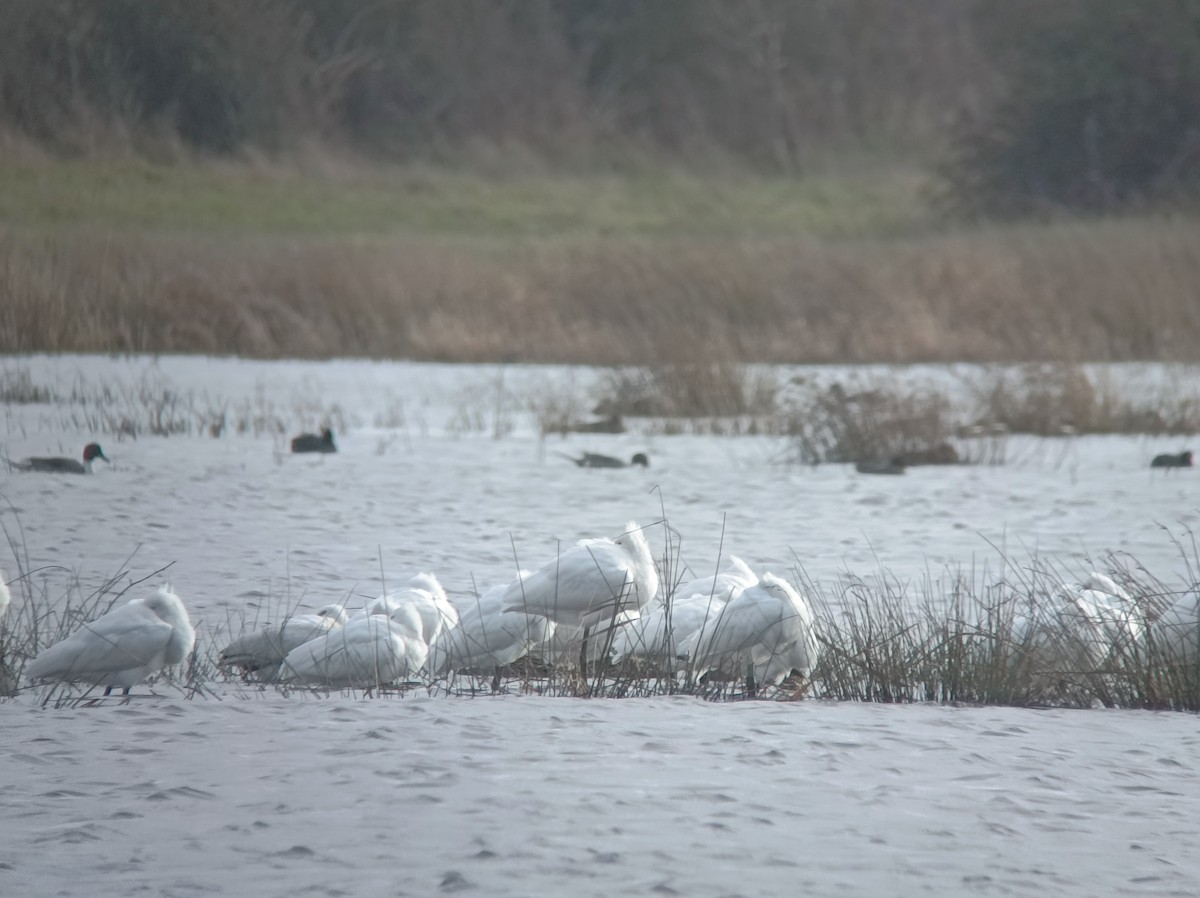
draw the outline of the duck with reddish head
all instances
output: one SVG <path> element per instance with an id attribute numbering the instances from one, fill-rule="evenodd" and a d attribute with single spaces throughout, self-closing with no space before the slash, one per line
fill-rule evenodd
<path id="1" fill-rule="evenodd" d="M 62 457 L 32 457 L 16 462 L 10 461 L 10 465 L 17 470 L 30 472 L 84 474 L 91 473 L 93 462 L 97 459 L 109 462 L 101 447 L 98 443 L 92 442 L 85 446 L 82 455 L 82 462 L 72 458 Z"/>

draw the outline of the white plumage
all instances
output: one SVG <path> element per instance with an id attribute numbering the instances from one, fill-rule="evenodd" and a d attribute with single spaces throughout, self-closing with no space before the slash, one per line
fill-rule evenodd
<path id="1" fill-rule="evenodd" d="M 1075 626 L 1080 639 L 1097 665 L 1101 665 L 1125 655 L 1143 642 L 1145 634 L 1144 621 L 1138 613 L 1136 604 L 1128 592 L 1106 575 L 1093 571 L 1084 581 L 1066 592 Z"/>
<path id="2" fill-rule="evenodd" d="M 135 599 L 84 625 L 69 636 L 39 653 L 25 669 L 25 675 L 33 682 L 54 681 L 91 683 L 106 686 L 105 694 L 120 686 L 127 695 L 131 687 L 162 668 L 182 662 L 195 645 L 195 633 L 182 600 L 164 587 L 145 599 Z"/>
<path id="3" fill-rule="evenodd" d="M 614 640 L 612 660 L 616 663 L 627 657 L 642 657 L 661 662 L 669 658 L 677 658 L 685 654 L 683 646 L 693 644 L 702 629 L 714 626 L 723 613 L 723 609 L 734 592 L 757 583 L 759 578 L 740 557 L 730 554 L 726 569 L 715 574 L 683 582 L 674 590 L 669 607 L 664 603 L 646 610 L 637 621 L 632 621 L 617 634 Z"/>
<path id="4" fill-rule="evenodd" d="M 815 665 L 819 647 L 815 635 L 813 614 L 806 600 L 787 581 L 766 572 L 756 584 L 736 589 L 721 615 L 680 648 L 694 658 L 696 673 L 717 670 L 736 676 L 752 673 L 755 686 L 779 682 L 794 669 L 806 677 L 810 676 Z"/>
<path id="5" fill-rule="evenodd" d="M 612 661 L 616 664 L 629 657 L 639 657 L 659 662 L 685 655 L 684 646 L 692 643 L 702 628 L 714 626 L 723 614 L 726 602 L 722 595 L 697 594 L 672 600 L 669 609 L 664 605 L 653 608 L 636 620 L 630 622 L 615 634 L 612 647 Z"/>
<path id="6" fill-rule="evenodd" d="M 728 601 L 734 590 L 758 583 L 758 577 L 746 562 L 738 556 L 730 554 L 728 558 L 727 568 L 713 575 L 701 577 L 681 583 L 674 591 L 675 597 L 686 598 L 697 595 L 712 596 L 720 600 L 723 604 Z"/>
<path id="7" fill-rule="evenodd" d="M 378 597 L 367 604 L 366 614 L 386 614 L 392 617 L 399 608 L 410 608 L 416 614 L 420 624 L 420 635 L 427 646 L 436 641 L 444 631 L 457 627 L 459 623 L 458 611 L 449 600 L 443 587 L 433 574 L 423 572 L 412 577 L 407 587 Z"/>
<path id="8" fill-rule="evenodd" d="M 1022 651 L 1027 662 L 1043 673 L 1079 672 L 1100 667 L 1117 651 L 1125 649 L 1143 639 L 1144 627 L 1136 615 L 1136 605 L 1126 591 L 1104 574 L 1092 571 L 1083 582 L 1059 585 L 1050 594 L 1053 603 L 1049 608 L 1035 607 L 1014 617 L 1012 632 L 1013 641 Z"/>
<path id="9" fill-rule="evenodd" d="M 416 675 L 426 663 L 428 647 L 423 637 L 421 617 L 411 605 L 393 607 L 391 614 L 370 614 L 353 617 L 344 625 L 293 649 L 281 663 L 280 679 L 285 682 L 340 688 L 374 688 Z"/>
<path id="10" fill-rule="evenodd" d="M 428 666 L 431 673 L 440 675 L 452 670 L 489 670 L 511 664 L 537 647 L 546 644 L 555 630 L 555 624 L 542 616 L 502 610 L 503 597 L 509 585 L 503 584 L 492 588 L 479 597 L 466 600 L 460 604 L 458 626 L 444 630 L 430 647 Z M 521 571 L 521 578 L 528 577 L 530 572 Z"/>
<path id="11" fill-rule="evenodd" d="M 654 600 L 659 588 L 659 579 L 655 563 L 644 534 L 635 522 L 629 522 L 623 534 L 615 539 L 585 539 L 540 568 L 527 578 L 510 584 L 501 598 L 504 611 L 518 611 L 546 617 L 560 625 L 572 628 L 614 618 L 619 612 L 644 608 Z"/>
<path id="12" fill-rule="evenodd" d="M 288 618 L 281 624 L 265 628 L 232 641 L 220 652 L 220 662 L 224 665 L 240 668 L 246 673 L 255 672 L 262 679 L 270 679 L 278 673 L 279 665 L 291 651 L 306 642 L 326 634 L 334 628 L 342 626 L 348 618 L 342 606 L 331 603 L 315 613 L 299 614 Z"/>

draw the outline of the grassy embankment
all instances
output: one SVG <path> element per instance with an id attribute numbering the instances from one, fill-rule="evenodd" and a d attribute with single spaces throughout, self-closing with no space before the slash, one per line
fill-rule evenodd
<path id="1" fill-rule="evenodd" d="M 847 165 L 793 180 L 728 171 L 706 173 L 650 170 L 604 175 L 531 171 L 490 173 L 335 164 L 310 170 L 278 165 L 196 163 L 161 165 L 138 160 L 66 161 L 18 153 L 0 165 L 0 352 L 101 351 L 230 353 L 261 357 L 342 355 L 468 361 L 643 363 L 711 358 L 732 361 L 794 362 L 1196 359 L 1200 352 L 1200 222 L 1159 217 L 1069 223 L 963 227 L 940 221 L 928 202 L 927 179 L 912 170 Z"/>

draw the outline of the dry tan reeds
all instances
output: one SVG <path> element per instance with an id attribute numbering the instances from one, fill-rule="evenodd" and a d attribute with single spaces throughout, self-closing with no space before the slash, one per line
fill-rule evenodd
<path id="1" fill-rule="evenodd" d="M 1075 225 L 1035 225 L 906 239 L 841 240 L 756 238 L 738 242 L 703 237 L 539 240 L 385 238 L 209 237 L 61 231 L 51 235 L 11 231 L 0 234 L 0 350 L 4 352 L 61 351 L 191 352 L 265 357 L 399 357 L 430 360 L 697 365 L 734 362 L 1096 361 L 1142 359 L 1196 361 L 1200 344 L 1200 307 L 1194 292 L 1200 277 L 1200 224 L 1191 221 L 1134 220 Z"/>

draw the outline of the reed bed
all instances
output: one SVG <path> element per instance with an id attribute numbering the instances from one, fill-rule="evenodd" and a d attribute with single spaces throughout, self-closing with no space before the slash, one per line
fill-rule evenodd
<path id="1" fill-rule="evenodd" d="M 256 358 L 346 356 L 468 362 L 582 363 L 599 365 L 780 363 L 1103 361 L 1143 359 L 1197 361 L 1200 321 L 1193 285 L 1200 279 L 1200 225 L 1188 220 L 1137 219 L 1072 225 L 1028 225 L 904 237 L 824 238 L 730 235 L 510 237 L 305 237 L 251 234 L 232 237 L 92 231 L 0 232 L 0 352 L 101 352 L 234 354 Z"/>
<path id="2" fill-rule="evenodd" d="M 1200 585 L 1200 552 L 1192 533 L 1167 534 L 1179 552 L 1184 573 L 1173 586 L 1128 557 L 1111 555 L 1092 563 L 1129 593 L 1121 613 L 1099 626 L 1084 626 L 1067 596 L 1080 577 L 1041 557 L 1016 559 L 998 552 L 993 567 L 933 571 L 918 582 L 902 582 L 883 569 L 864 574 L 846 572 L 830 583 L 812 583 L 798 564 L 789 574 L 814 609 L 819 658 L 809 678 L 794 673 L 777 685 L 751 691 L 741 675 L 708 671 L 693 658 L 668 654 L 608 662 L 611 634 L 596 630 L 585 663 L 577 647 L 554 660 L 546 645 L 502 669 L 469 669 L 452 661 L 449 674 L 359 689 L 306 688 L 255 677 L 221 666 L 219 649 L 233 639 L 294 615 L 301 597 L 289 590 L 265 591 L 256 601 L 222 618 L 197 621 L 198 642 L 188 662 L 148 680 L 150 687 L 192 698 L 250 697 L 273 690 L 289 695 L 401 696 L 409 692 L 460 697 L 508 693 L 606 698 L 689 695 L 715 701 L 812 699 L 894 703 L 922 702 L 1033 707 L 1111 707 L 1200 711 L 1200 618 L 1189 623 L 1194 644 L 1187 659 L 1169 650 L 1162 619 L 1178 603 L 1193 610 Z M 134 576 L 131 556 L 94 588 L 83 588 L 78 571 L 27 569 L 19 531 L 4 531 L 18 567 L 11 581 L 13 607 L 0 625 L 0 663 L 5 697 L 20 693 L 22 668 L 37 652 L 167 574 L 170 565 Z M 679 555 L 679 541 L 669 528 L 659 561 L 667 606 L 676 600 L 674 590 L 691 574 Z M 38 688 L 42 702 L 59 706 L 96 699 L 96 689 L 58 685 Z M 347 595 L 345 605 L 351 611 L 370 597 Z M 713 628 L 722 624 L 714 611 Z"/>

